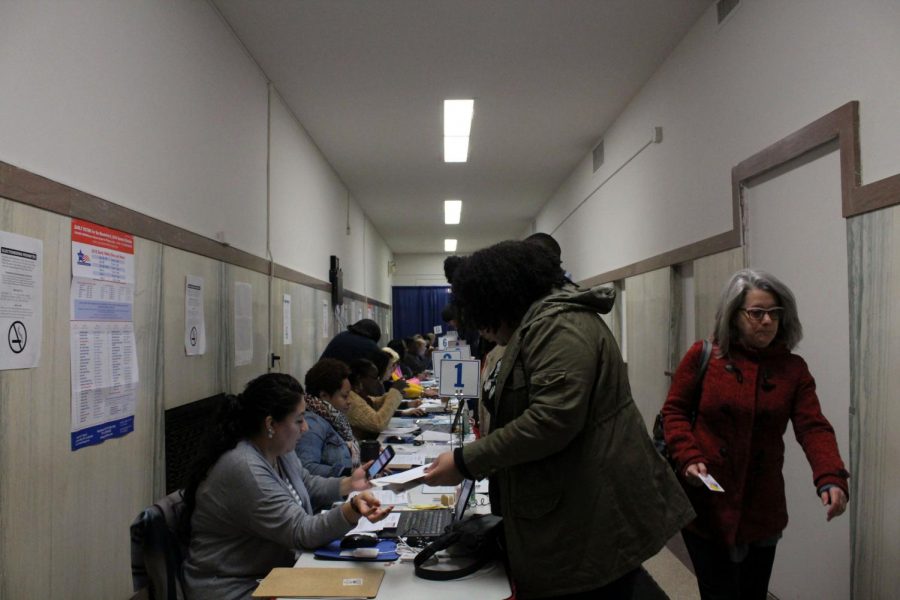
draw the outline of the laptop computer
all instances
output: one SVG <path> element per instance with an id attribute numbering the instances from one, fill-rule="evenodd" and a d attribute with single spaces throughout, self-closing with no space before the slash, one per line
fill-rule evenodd
<path id="1" fill-rule="evenodd" d="M 405 538 L 408 544 L 415 546 L 423 546 L 443 534 L 451 524 L 461 521 L 464 515 L 475 487 L 475 481 L 466 478 L 463 482 L 454 508 L 428 510 L 408 511 L 401 512 L 397 528 L 397 536 Z"/>

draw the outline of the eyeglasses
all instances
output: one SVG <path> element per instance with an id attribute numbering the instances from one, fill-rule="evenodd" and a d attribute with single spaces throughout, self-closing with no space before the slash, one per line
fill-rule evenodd
<path id="1" fill-rule="evenodd" d="M 784 307 L 774 307 L 769 309 L 757 308 L 741 309 L 747 316 L 750 320 L 758 322 L 762 321 L 765 316 L 768 315 L 772 321 L 780 321 L 784 311 Z"/>

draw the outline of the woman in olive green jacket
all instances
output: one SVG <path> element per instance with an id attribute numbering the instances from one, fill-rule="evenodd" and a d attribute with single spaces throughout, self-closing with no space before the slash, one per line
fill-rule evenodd
<path id="1" fill-rule="evenodd" d="M 638 568 L 695 516 L 689 503 L 666 462 L 656 452 L 631 395 L 626 368 L 613 337 L 598 313 L 609 313 L 615 298 L 614 290 L 599 288 L 583 291 L 565 283 L 560 267 L 538 248 L 521 242 L 504 242 L 473 254 L 457 269 L 453 284 L 454 299 L 467 323 L 507 346 L 498 371 L 493 398 L 485 399 L 492 416 L 491 434 L 456 451 L 439 456 L 425 477 L 428 484 L 454 484 L 466 476 L 482 478 L 492 474 L 492 498 L 499 498 L 510 563 L 519 599 L 561 597 L 590 592 L 591 597 L 629 598 Z"/>

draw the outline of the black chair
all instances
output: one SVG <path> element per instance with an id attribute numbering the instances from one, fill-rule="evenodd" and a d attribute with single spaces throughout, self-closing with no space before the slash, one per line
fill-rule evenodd
<path id="1" fill-rule="evenodd" d="M 132 575 L 134 591 L 148 589 L 150 600 L 184 600 L 182 564 L 187 554 L 187 537 L 181 533 L 181 514 L 185 507 L 182 490 L 177 490 L 163 498 L 141 512 L 130 527 L 131 543 Z"/>

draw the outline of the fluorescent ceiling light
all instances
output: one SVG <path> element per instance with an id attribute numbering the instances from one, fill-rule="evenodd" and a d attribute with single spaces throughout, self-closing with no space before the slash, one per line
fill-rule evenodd
<path id="1" fill-rule="evenodd" d="M 474 109 L 474 100 L 470 99 L 444 100 L 444 142 L 445 162 L 466 162 L 468 154 L 468 145 Z"/>
<path id="2" fill-rule="evenodd" d="M 469 137 L 473 112 L 474 100 L 470 99 L 464 100 L 444 100 L 444 136 L 449 137 Z"/>
<path id="3" fill-rule="evenodd" d="M 469 137 L 444 137 L 444 162 L 467 162 Z"/>
<path id="4" fill-rule="evenodd" d="M 460 224 L 462 202 L 461 200 L 444 200 L 445 224 L 451 225 Z"/>
<path id="5" fill-rule="evenodd" d="M 444 239 L 444 250 L 447 252 L 455 252 L 457 248 L 457 239 Z"/>

